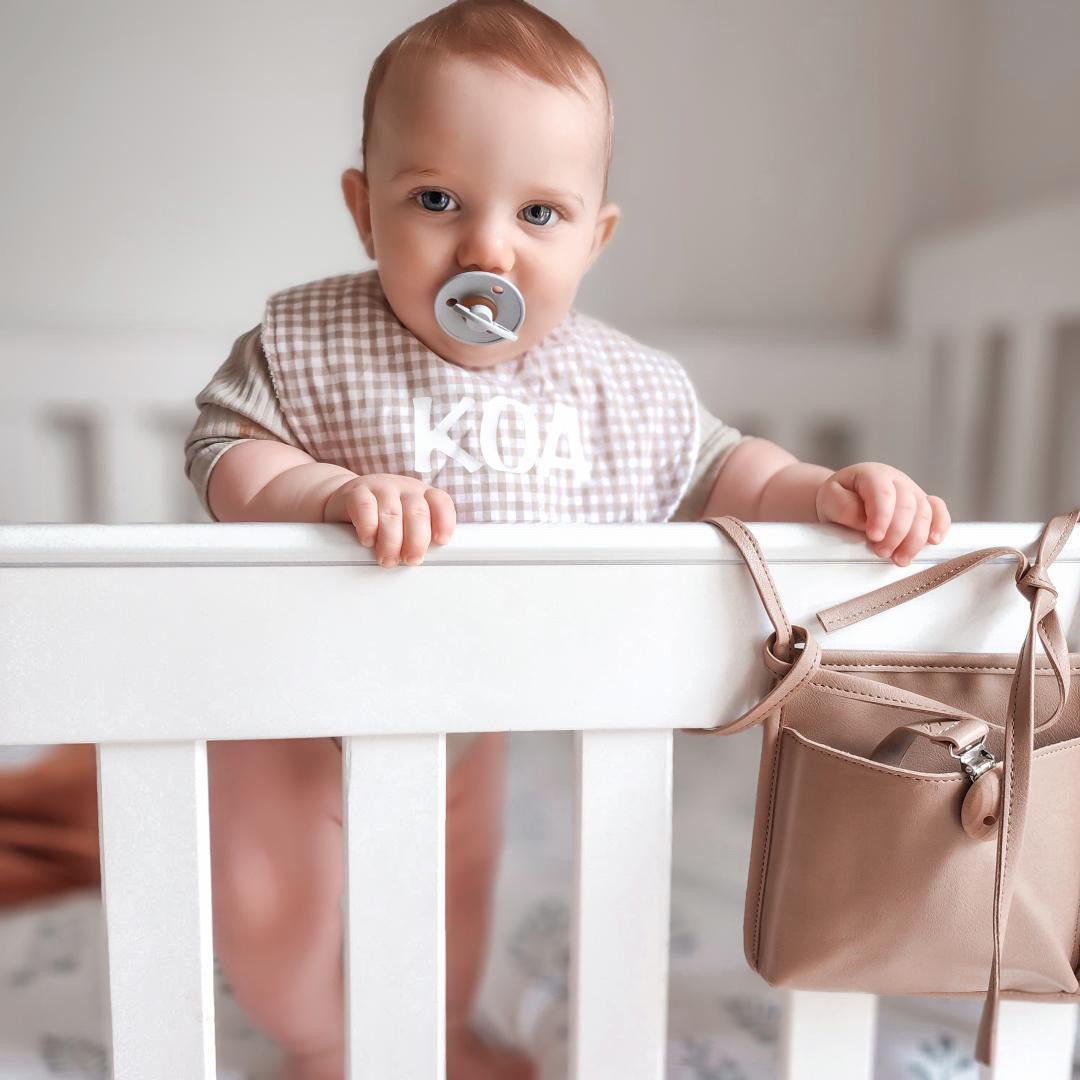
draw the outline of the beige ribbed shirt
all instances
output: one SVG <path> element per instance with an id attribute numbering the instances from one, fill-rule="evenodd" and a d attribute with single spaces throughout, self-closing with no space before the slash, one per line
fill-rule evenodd
<path id="1" fill-rule="evenodd" d="M 224 452 L 236 442 L 254 439 L 274 439 L 307 451 L 289 425 L 276 396 L 261 342 L 261 326 L 257 326 L 237 339 L 226 361 L 196 398 L 199 416 L 185 443 L 185 472 L 193 484 L 207 513 L 214 517 L 207 498 L 208 483 L 212 469 Z M 696 460 L 685 492 L 669 521 L 692 521 L 699 520 L 717 476 L 729 452 L 742 438 L 741 433 L 713 416 L 698 402 L 700 438 Z"/>

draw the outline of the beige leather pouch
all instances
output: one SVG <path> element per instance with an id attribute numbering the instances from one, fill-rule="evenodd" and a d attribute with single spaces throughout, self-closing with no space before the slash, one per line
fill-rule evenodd
<path id="1" fill-rule="evenodd" d="M 1000 995 L 1060 1000 L 1077 995 L 1080 945 L 1080 695 L 1070 694 L 1071 676 L 1080 673 L 1080 654 L 1069 654 L 1055 609 L 1056 591 L 1046 573 L 1080 518 L 1080 510 L 1050 520 L 1031 562 L 1015 547 L 986 548 L 943 563 L 817 614 L 826 633 L 916 597 L 992 557 L 1017 559 L 1016 585 L 1031 605 L 1029 632 L 1019 655 L 824 650 L 807 629 L 790 625 L 753 534 L 735 517 L 708 519 L 730 539 L 746 562 L 774 627 L 765 649 L 765 663 L 778 678 L 769 694 L 745 715 L 708 733 L 732 733 L 762 722 L 764 733 L 744 927 L 747 960 L 770 984 L 795 988 L 895 994 L 986 995 L 976 1057 L 989 1065 Z M 1034 656 L 1037 636 L 1046 656 Z"/>

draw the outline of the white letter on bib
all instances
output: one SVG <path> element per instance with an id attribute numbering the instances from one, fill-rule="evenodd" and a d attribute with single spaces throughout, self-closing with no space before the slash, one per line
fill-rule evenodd
<path id="1" fill-rule="evenodd" d="M 481 454 L 490 467 L 500 472 L 525 473 L 535 465 L 539 448 L 539 434 L 537 417 L 533 409 L 522 403 L 503 395 L 495 395 L 484 403 L 480 439 Z M 506 465 L 499 451 L 497 435 L 499 420 L 503 411 L 508 407 L 516 411 L 525 428 L 525 444 L 519 463 L 513 467 Z"/>
<path id="2" fill-rule="evenodd" d="M 431 397 L 414 397 L 414 468 L 420 472 L 432 472 L 431 456 L 434 450 L 439 449 L 446 455 L 457 461 L 470 473 L 480 468 L 480 462 L 462 448 L 448 436 L 448 427 L 475 403 L 471 397 L 462 398 L 434 429 L 430 428 Z"/>
<path id="3" fill-rule="evenodd" d="M 538 466 L 538 472 L 544 476 L 552 467 L 572 468 L 579 483 L 587 482 L 591 469 L 585 458 L 582 444 L 577 409 L 564 403 L 556 403 L 542 454 Z M 556 452 L 559 439 L 562 434 L 566 437 L 570 453 L 570 457 L 557 457 Z"/>

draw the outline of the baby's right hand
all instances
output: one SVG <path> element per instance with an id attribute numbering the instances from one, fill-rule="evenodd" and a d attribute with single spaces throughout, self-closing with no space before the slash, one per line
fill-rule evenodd
<path id="1" fill-rule="evenodd" d="M 358 476 L 344 484 L 331 495 L 324 509 L 323 520 L 327 522 L 348 521 L 353 524 L 360 542 L 367 547 L 375 547 L 376 562 L 385 567 L 395 566 L 400 558 L 409 565 L 420 565 L 431 542 L 443 546 L 450 538 L 456 522 L 456 511 L 449 494 L 416 478 L 392 474 L 370 474 Z"/>

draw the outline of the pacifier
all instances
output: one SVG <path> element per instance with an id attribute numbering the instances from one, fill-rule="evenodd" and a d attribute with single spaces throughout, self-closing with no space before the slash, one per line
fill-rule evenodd
<path id="1" fill-rule="evenodd" d="M 435 299 L 434 308 L 436 321 L 445 332 L 457 340 L 470 344 L 491 344 L 502 340 L 515 341 L 525 318 L 525 301 L 519 290 L 508 280 L 496 274 L 480 271 L 468 271 L 451 277 L 440 289 Z"/>

